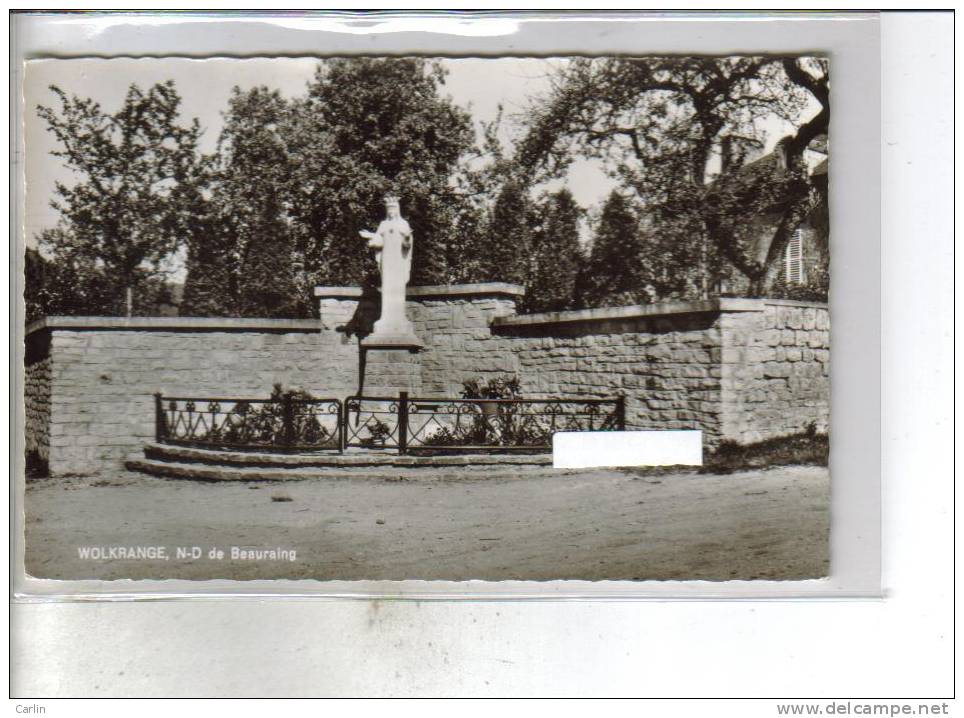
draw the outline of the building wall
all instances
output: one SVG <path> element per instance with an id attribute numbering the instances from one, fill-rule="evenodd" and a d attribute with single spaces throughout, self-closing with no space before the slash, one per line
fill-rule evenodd
<path id="1" fill-rule="evenodd" d="M 784 297 L 808 288 L 815 294 L 828 275 L 829 251 L 826 222 L 826 205 L 820 204 L 800 225 L 802 245 L 803 282 L 790 284 L 787 279 L 785 252 L 776 257 L 764 285 L 763 293 L 772 297 Z M 748 225 L 747 235 L 755 238 L 755 259 L 762 263 L 766 262 L 771 240 L 779 222 L 779 217 L 769 216 L 753 220 Z M 731 265 L 721 266 L 720 292 L 733 296 L 745 296 L 750 293 L 751 282 L 744 274 Z M 826 287 L 822 291 L 826 296 Z"/>
<path id="2" fill-rule="evenodd" d="M 411 289 L 408 313 L 425 348 L 412 358 L 422 396 L 459 396 L 464 380 L 502 375 L 517 375 L 525 395 L 607 397 L 625 393 L 629 428 L 667 429 L 702 428 L 708 449 L 725 440 L 747 442 L 800 431 L 810 424 L 825 430 L 829 420 L 829 320 L 826 306 L 799 302 L 739 299 L 515 316 L 515 303 L 521 291 L 506 284 Z M 154 391 L 170 396 L 265 398 L 275 383 L 307 391 L 320 398 L 340 398 L 365 392 L 364 355 L 358 344 L 373 322 L 372 301 L 353 288 L 328 288 L 319 294 L 320 320 L 251 320 L 51 318 L 29 330 L 27 339 L 38 347 L 28 359 L 26 387 L 27 448 L 46 453 L 52 474 L 93 472 L 136 456 L 154 434 Z"/>

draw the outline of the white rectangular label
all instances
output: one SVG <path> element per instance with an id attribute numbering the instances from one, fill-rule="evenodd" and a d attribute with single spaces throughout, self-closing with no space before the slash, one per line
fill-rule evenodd
<path id="1" fill-rule="evenodd" d="M 644 430 L 640 431 L 588 432 L 560 432 L 553 435 L 553 468 L 574 468 L 683 465 L 702 465 L 702 430 Z"/>

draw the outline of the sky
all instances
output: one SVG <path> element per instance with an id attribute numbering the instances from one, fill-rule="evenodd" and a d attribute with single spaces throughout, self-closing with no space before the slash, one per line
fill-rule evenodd
<path id="1" fill-rule="evenodd" d="M 28 62 L 24 83 L 25 113 L 24 127 L 26 187 L 25 237 L 29 246 L 35 246 L 35 236 L 43 229 L 57 225 L 57 212 L 50 207 L 55 181 L 71 183 L 71 174 L 63 168 L 60 159 L 49 154 L 57 145 L 44 123 L 36 117 L 36 105 L 58 106 L 58 100 L 48 87 L 54 83 L 68 93 L 96 99 L 106 112 L 114 112 L 121 107 L 128 86 L 135 81 L 143 87 L 173 79 L 182 98 L 182 117 L 185 124 L 196 116 L 204 129 L 200 150 L 210 153 L 215 148 L 231 89 L 236 85 L 245 90 L 262 84 L 279 90 L 286 97 L 302 95 L 318 61 L 313 58 L 206 59 L 112 59 L 43 60 Z M 504 107 L 504 141 L 513 135 L 508 117 L 548 90 L 547 75 L 566 60 L 533 58 L 442 59 L 449 73 L 443 93 L 448 94 L 456 104 L 470 110 L 478 128 L 496 117 L 500 102 Z M 577 200 L 584 208 L 595 204 L 611 190 L 613 183 L 596 163 L 577 162 L 567 184 Z"/>

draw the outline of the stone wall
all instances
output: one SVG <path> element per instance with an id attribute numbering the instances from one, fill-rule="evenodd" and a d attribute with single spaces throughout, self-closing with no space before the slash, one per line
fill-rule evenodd
<path id="1" fill-rule="evenodd" d="M 709 445 L 715 444 L 720 430 L 719 415 L 721 411 L 720 374 L 717 361 L 721 340 L 717 314 L 702 312 L 665 313 L 661 315 L 610 316 L 603 310 L 583 313 L 569 313 L 526 324 L 502 323 L 496 329 L 507 334 L 502 342 L 508 352 L 518 357 L 524 388 L 535 393 L 610 397 L 618 393 L 626 395 L 626 427 L 638 429 L 680 429 L 703 428 Z"/>
<path id="2" fill-rule="evenodd" d="M 722 435 L 734 441 L 746 443 L 802 431 L 812 424 L 819 431 L 828 431 L 830 410 L 829 315 L 826 307 L 818 304 L 783 300 L 766 300 L 761 311 L 721 315 L 725 343 L 722 352 L 722 387 L 725 400 L 722 419 Z"/>
<path id="3" fill-rule="evenodd" d="M 275 382 L 319 396 L 343 399 L 357 393 L 395 394 L 385 383 L 394 377 L 421 396 L 459 396 L 464 380 L 510 374 L 518 377 L 527 396 L 626 397 L 627 426 L 642 429 L 703 429 L 707 449 L 724 440 L 747 442 L 803 431 L 811 424 L 824 431 L 829 421 L 829 323 L 826 305 L 789 301 L 732 299 L 515 316 L 515 305 L 522 289 L 509 284 L 410 287 L 408 313 L 425 350 L 398 360 L 358 347 L 377 315 L 377 299 L 356 288 L 318 288 L 320 320 L 279 320 L 50 318 L 28 329 L 27 406 L 27 448 L 48 453 L 52 473 L 95 471 L 137 455 L 154 434 L 153 391 L 170 396 L 266 397 Z"/>
<path id="4" fill-rule="evenodd" d="M 413 288 L 409 296 L 409 315 L 417 335 L 426 345 L 419 356 L 422 376 L 422 390 L 425 396 L 459 396 L 464 381 L 474 378 L 510 374 L 521 374 L 520 356 L 508 351 L 503 341 L 492 332 L 492 325 L 497 319 L 514 316 L 516 302 L 522 295 L 522 289 L 514 285 L 492 283 L 488 285 L 464 285 L 448 288 L 448 295 L 433 288 Z"/>
<path id="5" fill-rule="evenodd" d="M 691 311 L 692 305 L 645 308 L 582 311 L 515 317 L 515 297 L 508 292 L 502 295 L 467 298 L 420 299 L 412 303 L 410 312 L 418 334 L 427 346 L 421 357 L 423 390 L 427 396 L 458 396 L 466 379 L 509 374 L 519 377 L 523 393 L 531 397 L 576 396 L 603 398 L 625 393 L 627 424 L 630 428 L 705 428 L 711 444 L 719 432 L 721 408 L 719 354 L 721 339 L 717 313 Z"/>
<path id="6" fill-rule="evenodd" d="M 51 357 L 47 356 L 25 365 L 25 449 L 28 455 L 32 455 L 44 463 L 48 462 L 50 445 L 49 437 L 50 421 L 51 379 Z"/>
<path id="7" fill-rule="evenodd" d="M 525 395 L 611 397 L 620 392 L 626 396 L 627 426 L 642 429 L 703 429 L 708 448 L 725 439 L 742 443 L 801 431 L 811 424 L 824 431 L 829 421 L 829 321 L 826 305 L 791 301 L 729 298 L 715 300 L 516 316 L 514 305 L 523 292 L 515 285 L 491 284 L 410 288 L 408 314 L 425 347 L 418 357 L 421 369 L 420 390 L 423 396 L 458 396 L 465 380 L 510 374 L 518 377 Z M 372 313 L 345 297 L 323 300 L 322 315 L 346 317 Z"/>
<path id="8" fill-rule="evenodd" d="M 154 439 L 154 391 L 169 396 L 267 398 L 274 383 L 311 392 L 314 396 L 343 398 L 357 390 L 357 350 L 335 332 L 321 332 L 314 320 L 206 320 L 183 318 L 120 319 L 63 317 L 46 319 L 31 328 L 33 333 L 46 333 L 49 338 L 49 355 L 28 369 L 28 374 L 40 375 L 32 367 L 46 364 L 49 378 L 49 422 L 40 412 L 27 413 L 26 436 L 49 434 L 49 467 L 52 474 L 92 472 L 141 455 L 143 444 Z M 41 397 L 34 397 L 27 381 L 27 406 L 41 404 Z"/>
<path id="9" fill-rule="evenodd" d="M 501 352 L 518 358 L 517 370 L 527 391 L 536 393 L 609 396 L 618 391 L 626 395 L 627 427 L 643 429 L 703 429 L 705 445 L 710 449 L 723 440 L 746 443 L 804 431 L 810 424 L 825 432 L 829 422 L 829 317 L 826 305 L 793 301 L 725 298 L 711 301 L 605 309 L 508 318 L 495 321 L 494 331 L 507 335 Z"/>

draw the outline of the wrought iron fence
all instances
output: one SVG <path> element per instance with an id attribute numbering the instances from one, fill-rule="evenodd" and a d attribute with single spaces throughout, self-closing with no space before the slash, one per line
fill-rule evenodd
<path id="1" fill-rule="evenodd" d="M 504 452 L 551 451 L 553 433 L 560 431 L 612 431 L 625 429 L 625 398 L 483 399 L 410 398 L 404 391 L 396 397 L 353 396 L 346 399 L 308 399 L 285 396 L 269 399 L 205 398 L 166 397 L 155 393 L 156 441 L 163 443 L 218 449 L 287 451 L 295 452 L 357 448 L 396 450 L 400 453 Z"/>
<path id="2" fill-rule="evenodd" d="M 353 396 L 346 399 L 344 403 L 344 444 L 346 448 L 398 449 L 404 453 L 404 443 L 401 439 L 404 433 L 404 422 L 400 413 L 400 404 L 405 396 L 404 392 L 398 397 L 373 397 Z"/>
<path id="3" fill-rule="evenodd" d="M 479 451 L 490 452 L 528 452 L 551 450 L 552 436 L 556 431 L 611 431 L 625 429 L 625 406 L 623 397 L 608 399 L 479 399 L 413 398 L 402 392 L 398 397 L 351 397 L 345 401 L 346 446 L 395 449 L 402 453 L 453 452 Z"/>
<path id="4" fill-rule="evenodd" d="M 286 396 L 274 399 L 199 398 L 165 397 L 155 393 L 156 441 L 163 443 L 209 448 L 295 452 L 325 450 L 341 450 L 343 442 L 342 402 L 337 399 L 305 399 Z"/>

